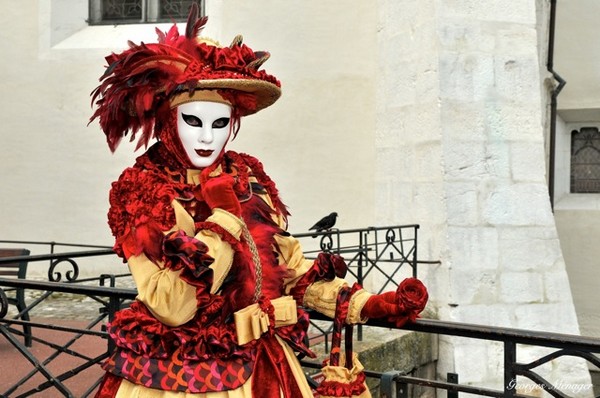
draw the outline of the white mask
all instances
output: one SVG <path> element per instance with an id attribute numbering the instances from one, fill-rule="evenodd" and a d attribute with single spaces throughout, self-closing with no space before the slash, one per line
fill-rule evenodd
<path id="1" fill-rule="evenodd" d="M 177 129 L 179 138 L 187 156 L 192 165 L 198 168 L 204 168 L 212 165 L 222 152 L 230 138 L 231 106 L 223 103 L 203 101 L 194 101 L 177 106 Z"/>

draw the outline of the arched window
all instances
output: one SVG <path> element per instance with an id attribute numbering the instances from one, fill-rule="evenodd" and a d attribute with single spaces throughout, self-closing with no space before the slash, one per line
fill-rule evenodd
<path id="1" fill-rule="evenodd" d="M 89 0 L 89 21 L 90 25 L 109 24 L 154 23 L 159 22 L 185 21 L 192 3 L 198 4 L 201 14 L 204 14 L 203 0 Z"/>
<path id="2" fill-rule="evenodd" d="M 571 158 L 570 193 L 600 193 L 600 133 L 597 127 L 583 127 L 578 130 L 573 130 L 571 134 Z"/>

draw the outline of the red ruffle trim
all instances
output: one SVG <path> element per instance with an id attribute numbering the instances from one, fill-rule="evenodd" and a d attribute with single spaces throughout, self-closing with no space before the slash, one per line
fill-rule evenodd
<path id="1" fill-rule="evenodd" d="M 229 151 L 225 154 L 236 163 L 242 163 L 246 164 L 262 186 L 265 188 L 276 210 L 286 218 L 289 214 L 289 213 L 286 207 L 281 200 L 275 183 L 266 173 L 262 164 L 258 159 L 245 153 L 236 153 L 232 151 Z M 240 168 L 239 172 L 242 177 L 240 181 L 244 186 L 248 186 L 248 170 L 243 170 Z"/>
<path id="2" fill-rule="evenodd" d="M 354 381 L 347 383 L 343 383 L 335 381 L 324 381 L 315 389 L 320 396 L 333 397 L 349 397 L 358 396 L 366 390 L 365 382 L 366 378 L 365 374 L 361 372 L 356 377 Z"/>
<path id="3" fill-rule="evenodd" d="M 94 398 L 115 398 L 123 378 L 116 376 L 111 373 L 107 372 L 104 376 L 97 392 Z"/>
<path id="4" fill-rule="evenodd" d="M 231 245 L 232 249 L 237 252 L 241 247 L 240 241 L 235 238 L 231 233 L 219 225 L 212 222 L 207 221 L 205 222 L 199 222 L 195 223 L 196 231 L 204 230 L 208 230 L 213 232 L 219 235 L 222 239 L 224 241 Z"/>
<path id="5" fill-rule="evenodd" d="M 142 303 L 136 301 L 127 309 L 117 312 L 113 321 L 108 324 L 108 331 L 116 346 L 122 349 L 144 357 L 160 359 L 169 359 L 175 351 L 181 349 L 181 357 L 186 360 L 230 359 L 237 358 L 249 361 L 252 357 L 254 348 L 259 340 L 254 341 L 242 346 L 237 345 L 236 329 L 234 323 L 223 324 L 218 320 L 208 323 L 201 321 L 198 317 L 184 325 L 176 327 L 169 327 L 157 320 Z M 271 327 L 271 334 L 275 333 L 290 345 L 292 349 L 314 358 L 315 354 L 304 344 L 309 321 L 308 314 L 299 309 L 297 324 L 276 328 Z"/>
<path id="6" fill-rule="evenodd" d="M 181 348 L 182 358 L 190 360 L 205 360 L 217 358 L 237 358 L 250 359 L 253 342 L 242 347 L 236 344 L 235 324 L 224 324 L 218 321 L 207 324 L 197 317 L 184 325 L 173 327 L 167 326 L 156 319 L 142 303 L 136 301 L 127 309 L 117 312 L 114 319 L 108 326 L 108 331 L 117 346 L 142 356 L 165 359 L 170 357 L 173 352 Z"/>
<path id="7" fill-rule="evenodd" d="M 113 183 L 109 198 L 111 206 L 108 215 L 108 222 L 116 239 L 114 249 L 119 256 L 126 258 L 144 253 L 153 261 L 162 260 L 162 251 L 163 231 L 169 230 L 175 224 L 175 216 L 171 204 L 176 195 L 173 185 L 168 183 L 156 170 L 144 170 L 134 167 L 125 170 L 117 181 Z"/>

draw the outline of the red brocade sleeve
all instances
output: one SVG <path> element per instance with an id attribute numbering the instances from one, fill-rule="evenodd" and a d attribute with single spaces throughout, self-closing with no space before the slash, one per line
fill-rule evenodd
<path id="1" fill-rule="evenodd" d="M 109 224 L 115 237 L 114 251 L 127 261 L 138 291 L 137 299 L 145 305 L 157 319 L 168 325 L 177 325 L 185 323 L 195 316 L 198 308 L 211 302 L 210 290 L 213 280 L 213 271 L 209 267 L 214 260 L 208 253 L 209 248 L 201 241 L 190 235 L 193 231 L 193 221 L 181 224 L 178 215 L 183 210 L 176 200 L 177 196 L 174 185 L 155 169 L 135 166 L 124 171 L 118 181 L 114 183 L 110 195 Z"/>

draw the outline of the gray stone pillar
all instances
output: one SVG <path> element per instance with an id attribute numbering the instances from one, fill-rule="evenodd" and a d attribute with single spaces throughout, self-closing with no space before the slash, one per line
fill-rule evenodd
<path id="1" fill-rule="evenodd" d="M 441 319 L 462 322 L 577 334 L 579 330 L 567 276 L 548 196 L 544 147 L 545 99 L 540 68 L 545 62 L 540 56 L 548 39 L 538 34 L 538 18 L 546 18 L 545 11 L 537 15 L 536 0 L 437 1 L 433 0 L 380 0 L 379 69 L 377 116 L 377 217 L 381 224 L 397 223 L 421 223 L 419 249 L 420 259 L 441 259 L 442 266 L 420 268 L 420 274 L 425 275 Z M 461 382 L 502 388 L 502 345 L 474 340 L 446 338 L 440 340 L 439 375 L 451 371 L 459 374 Z M 561 383 L 590 384 L 589 374 L 583 361 L 561 359 L 543 367 L 542 374 L 550 380 Z M 540 350 L 520 349 L 519 360 L 540 356 Z"/>

